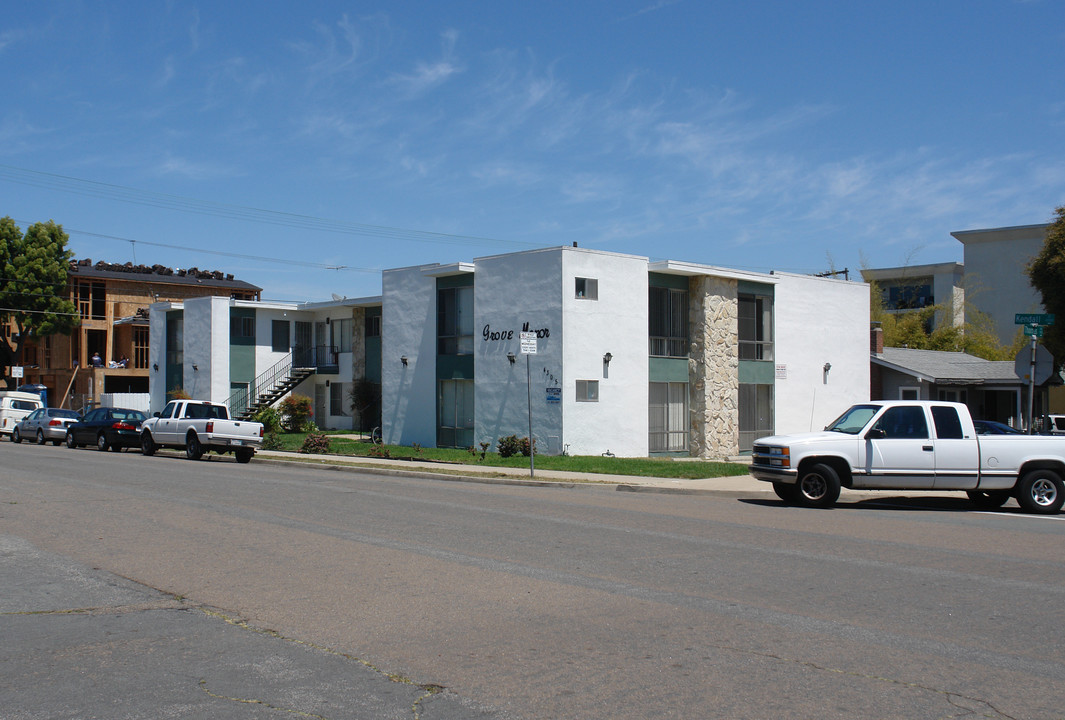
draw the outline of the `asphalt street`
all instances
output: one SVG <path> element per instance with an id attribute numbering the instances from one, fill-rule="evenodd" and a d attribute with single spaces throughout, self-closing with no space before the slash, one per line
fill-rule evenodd
<path id="1" fill-rule="evenodd" d="M 957 494 L 848 496 L 832 511 L 784 507 L 766 486 L 739 477 L 709 488 L 626 482 L 587 483 L 491 477 L 443 477 L 401 466 L 337 470 L 261 458 L 246 466 L 223 457 L 200 461 L 4 443 L 0 454 L 0 718 L 306 717 L 333 718 L 829 718 L 1065 718 L 1065 658 L 1060 641 L 1065 517 L 1031 517 L 1008 505 L 1001 513 L 976 512 Z"/>

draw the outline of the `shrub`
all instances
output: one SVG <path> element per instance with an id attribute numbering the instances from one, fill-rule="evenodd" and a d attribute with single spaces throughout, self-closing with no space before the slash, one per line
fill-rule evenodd
<path id="1" fill-rule="evenodd" d="M 267 450 L 280 450 L 284 449 L 284 444 L 280 437 L 278 432 L 272 431 L 265 431 L 261 448 Z"/>
<path id="2" fill-rule="evenodd" d="M 532 442 L 531 448 L 530 446 L 530 441 L 528 437 L 524 437 L 519 440 L 519 445 L 522 456 L 529 457 L 532 448 L 533 451 L 535 448 L 535 438 Z"/>
<path id="3" fill-rule="evenodd" d="M 368 457 L 383 458 L 390 458 L 391 454 L 387 446 L 379 445 L 372 445 L 368 452 Z"/>
<path id="4" fill-rule="evenodd" d="M 285 425 L 290 431 L 299 432 L 313 414 L 313 407 L 311 398 L 297 394 L 290 394 L 280 403 L 280 410 L 285 420 Z"/>
<path id="5" fill-rule="evenodd" d="M 191 395 L 189 395 L 183 388 L 179 387 L 167 392 L 168 398 L 172 400 L 184 400 L 191 399 Z"/>
<path id="6" fill-rule="evenodd" d="M 330 441 L 328 437 L 320 433 L 309 433 L 305 439 L 299 451 L 300 453 L 315 454 L 325 454 L 329 452 L 330 448 Z"/>
<path id="7" fill-rule="evenodd" d="M 252 417 L 253 421 L 261 423 L 264 427 L 264 434 L 276 434 L 281 432 L 283 428 L 281 414 L 277 408 L 271 406 L 264 407 L 257 411 Z"/>
<path id="8" fill-rule="evenodd" d="M 499 438 L 497 442 L 497 450 L 501 458 L 507 458 L 515 455 L 520 452 L 520 442 L 515 434 L 508 436 Z"/>

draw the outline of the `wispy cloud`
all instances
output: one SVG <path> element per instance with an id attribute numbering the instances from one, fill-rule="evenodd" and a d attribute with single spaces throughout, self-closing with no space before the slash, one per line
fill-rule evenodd
<path id="1" fill-rule="evenodd" d="M 401 88 L 401 91 L 409 97 L 418 96 L 445 83 L 451 76 L 463 71 L 455 58 L 455 48 L 459 35 L 456 30 L 448 30 L 441 34 L 441 57 L 433 62 L 418 62 L 412 72 L 404 74 L 395 74 L 391 79 L 391 83 Z"/>

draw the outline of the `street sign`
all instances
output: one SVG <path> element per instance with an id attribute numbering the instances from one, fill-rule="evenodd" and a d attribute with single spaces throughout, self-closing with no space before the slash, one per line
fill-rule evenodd
<path id="1" fill-rule="evenodd" d="M 1023 334 L 1030 337 L 1038 338 L 1042 338 L 1044 334 L 1044 327 L 1041 325 L 1024 324 Z"/>
<path id="2" fill-rule="evenodd" d="M 24 370 L 23 366 L 14 366 L 10 369 L 12 369 L 12 378 L 24 378 Z"/>
<path id="3" fill-rule="evenodd" d="M 1034 381 L 1034 385 L 1041 385 L 1049 379 L 1053 371 L 1054 359 L 1050 352 L 1043 345 L 1037 345 L 1035 349 L 1035 356 L 1034 379 L 1032 375 L 1032 348 L 1025 348 L 1019 351 L 1015 360 L 1015 372 L 1018 377 L 1029 382 Z"/>
<path id="4" fill-rule="evenodd" d="M 520 342 L 521 354 L 537 354 L 537 336 L 535 332 L 520 332 Z"/>
<path id="5" fill-rule="evenodd" d="M 1019 313 L 1015 315 L 1015 324 L 1022 325 L 1026 324 L 1047 326 L 1055 324 L 1055 314 L 1021 314 Z"/>

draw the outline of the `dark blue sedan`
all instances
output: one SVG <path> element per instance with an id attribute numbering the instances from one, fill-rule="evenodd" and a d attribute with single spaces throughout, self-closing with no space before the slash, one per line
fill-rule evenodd
<path id="1" fill-rule="evenodd" d="M 94 445 L 101 451 L 111 450 L 117 452 L 124 448 L 140 446 L 140 427 L 142 422 L 147 419 L 145 414 L 137 410 L 108 407 L 101 407 L 88 411 L 81 422 L 74 423 L 68 426 L 66 436 L 66 446 L 72 449 L 85 445 Z"/>

